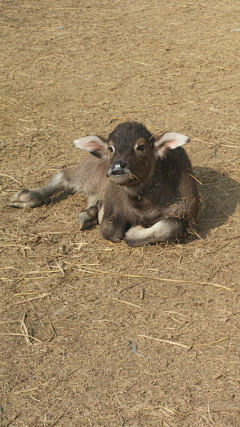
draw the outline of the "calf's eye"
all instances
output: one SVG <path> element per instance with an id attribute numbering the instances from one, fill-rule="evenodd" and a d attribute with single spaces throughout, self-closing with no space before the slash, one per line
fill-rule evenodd
<path id="1" fill-rule="evenodd" d="M 109 146 L 108 149 L 110 152 L 115 152 L 115 148 L 113 146 Z"/>
<path id="2" fill-rule="evenodd" d="M 143 144 L 138 145 L 136 148 L 138 149 L 136 150 L 144 151 L 145 149 L 145 145 Z"/>

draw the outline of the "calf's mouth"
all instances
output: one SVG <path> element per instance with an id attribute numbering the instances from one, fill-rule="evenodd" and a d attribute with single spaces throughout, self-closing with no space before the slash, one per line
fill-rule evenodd
<path id="1" fill-rule="evenodd" d="M 126 166 L 116 162 L 116 163 L 111 165 L 107 172 L 107 177 L 109 177 L 109 180 L 120 185 L 126 185 L 131 182 L 132 182 L 133 178 L 136 179 L 136 178 L 132 173 L 130 169 Z"/>

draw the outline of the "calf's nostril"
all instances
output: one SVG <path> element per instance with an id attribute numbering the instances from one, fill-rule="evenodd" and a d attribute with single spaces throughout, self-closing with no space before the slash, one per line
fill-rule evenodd
<path id="1" fill-rule="evenodd" d="M 121 161 L 117 161 L 112 164 L 112 172 L 113 174 L 124 173 L 124 169 L 127 165 L 126 163 L 120 160 Z"/>
<path id="2" fill-rule="evenodd" d="M 126 163 L 121 160 L 114 162 L 113 165 L 114 166 L 117 168 L 122 168 L 126 167 Z"/>

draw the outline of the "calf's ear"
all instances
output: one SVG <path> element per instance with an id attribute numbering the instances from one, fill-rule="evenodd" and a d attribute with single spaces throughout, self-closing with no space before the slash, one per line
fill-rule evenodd
<path id="1" fill-rule="evenodd" d="M 99 136 L 94 135 L 92 136 L 88 136 L 78 139 L 73 142 L 74 146 L 80 149 L 87 151 L 96 156 L 100 158 L 104 156 L 108 151 L 108 148 L 107 141 Z"/>
<path id="2" fill-rule="evenodd" d="M 157 156 L 164 157 L 164 156 L 169 149 L 174 149 L 183 145 L 189 142 L 190 140 L 188 137 L 182 134 L 171 132 L 167 132 L 160 136 L 155 136 L 154 139 L 154 146 Z"/>

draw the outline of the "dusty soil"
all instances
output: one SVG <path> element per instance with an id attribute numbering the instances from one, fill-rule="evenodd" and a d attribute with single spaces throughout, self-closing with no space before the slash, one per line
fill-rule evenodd
<path id="1" fill-rule="evenodd" d="M 239 252 L 240 195 L 239 162 L 240 136 L 239 1 L 170 0 L 134 1 L 125 0 L 45 1 L 2 1 L 0 14 L 1 32 L 1 173 L 1 263 L 0 374 L 2 427 L 96 427 L 148 427 L 152 426 L 177 427 L 240 427 L 240 319 Z M 95 133 L 105 136 L 119 123 L 128 120 L 142 121 L 153 133 L 166 130 L 181 132 L 192 138 L 187 150 L 194 166 L 204 204 L 196 235 L 185 244 L 151 246 L 131 249 L 123 242 L 112 244 L 100 238 L 98 227 L 84 233 L 79 230 L 77 212 L 85 206 L 84 197 L 78 195 L 30 211 L 14 209 L 7 205 L 11 195 L 19 189 L 41 186 L 61 167 L 77 163 L 83 154 L 72 147 L 72 141 L 78 137 Z"/>

